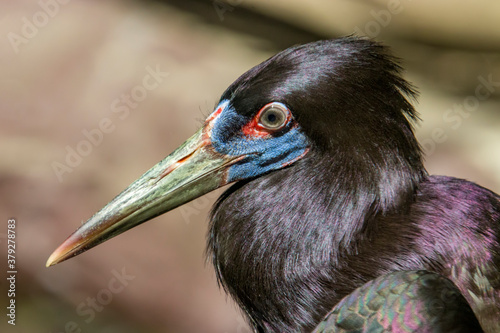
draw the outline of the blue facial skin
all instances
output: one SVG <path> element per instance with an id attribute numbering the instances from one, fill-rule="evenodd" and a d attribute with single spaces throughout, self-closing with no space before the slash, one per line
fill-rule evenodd
<path id="1" fill-rule="evenodd" d="M 232 156 L 238 156 L 247 155 L 245 159 L 229 168 L 227 181 L 231 182 L 258 176 L 273 170 L 280 169 L 294 162 L 302 157 L 307 151 L 310 145 L 309 141 L 306 136 L 302 133 L 299 126 L 292 127 L 288 124 L 275 135 L 272 135 L 266 138 L 258 138 L 246 136 L 240 131 L 236 131 L 235 135 L 228 135 L 228 133 L 234 133 L 234 128 L 241 129 L 249 119 L 242 121 L 242 116 L 236 113 L 227 100 L 221 102 L 217 108 L 222 107 L 223 109 L 221 113 L 215 120 L 211 134 L 212 145 L 216 151 L 222 154 Z M 232 132 L 228 131 L 232 126 Z"/>

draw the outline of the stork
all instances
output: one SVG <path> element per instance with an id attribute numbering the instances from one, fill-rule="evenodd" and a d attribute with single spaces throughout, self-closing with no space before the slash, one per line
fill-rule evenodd
<path id="1" fill-rule="evenodd" d="M 286 49 L 246 72 L 227 88 L 213 112 L 196 133 L 176 150 L 140 177 L 72 234 L 49 258 L 47 265 L 53 265 L 83 252 L 108 239 L 224 185 L 234 183 L 217 201 L 211 213 L 207 249 L 219 282 L 241 307 L 256 332 L 463 332 L 500 332 L 500 196 L 487 189 L 463 179 L 429 175 L 423 166 L 422 153 L 413 131 L 418 115 L 410 102 L 416 97 L 412 86 L 401 77 L 401 68 L 385 46 L 364 38 L 347 37 L 339 39 L 319 41 Z"/>

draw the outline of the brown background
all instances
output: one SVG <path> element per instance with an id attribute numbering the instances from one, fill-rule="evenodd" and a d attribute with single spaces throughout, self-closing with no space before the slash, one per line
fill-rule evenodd
<path id="1" fill-rule="evenodd" d="M 372 1 L 299 1 L 231 0 L 222 7 L 222 1 L 65 1 L 45 14 L 39 1 L 16 0 L 0 3 L 0 248 L 0 268 L 5 272 L 7 219 L 17 219 L 17 323 L 15 327 L 6 324 L 5 310 L 1 310 L 0 332 L 110 332 L 239 333 L 250 332 L 232 301 L 218 289 L 211 266 L 205 263 L 204 253 L 207 213 L 216 196 L 212 194 L 162 216 L 69 261 L 48 269 L 44 267 L 47 257 L 73 230 L 147 169 L 161 159 L 192 134 L 212 110 L 223 90 L 240 74 L 282 49 L 297 43 L 361 32 L 390 44 L 397 55 L 403 58 L 407 78 L 419 88 L 421 95 L 417 107 L 423 120 L 416 132 L 429 153 L 426 161 L 429 172 L 463 177 L 500 192 L 500 86 L 495 86 L 492 95 L 452 122 L 443 119 L 456 106 L 472 103 L 481 77 L 500 82 L 500 4 L 492 1 L 413 1 L 408 0 Z M 141 84 L 149 66 L 170 74 L 122 120 L 111 110 L 114 101 Z M 104 118 L 109 118 L 114 126 L 71 171 L 63 174 L 60 182 L 53 169 L 54 161 L 64 165 L 68 147 L 75 149 L 86 139 L 82 131 L 96 129 Z M 89 323 L 76 311 L 89 297 L 113 297 Z M 118 293 L 110 294 L 109 285 L 113 280 L 113 271 L 123 270 L 134 278 Z M 0 278 L 0 309 L 5 309 L 8 302 L 5 278 Z M 30 31 L 26 22 L 40 26 Z"/>

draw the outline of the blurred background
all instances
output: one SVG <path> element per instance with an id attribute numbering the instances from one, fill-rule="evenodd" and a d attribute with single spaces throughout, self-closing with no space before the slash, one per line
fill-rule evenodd
<path id="1" fill-rule="evenodd" d="M 0 281 L 1 332 L 101 332 L 250 333 L 235 304 L 218 288 L 213 271 L 204 254 L 208 212 L 218 193 L 210 194 L 130 231 L 80 256 L 49 269 L 44 266 L 49 254 L 76 228 L 146 170 L 188 138 L 212 110 L 225 88 L 245 71 L 279 51 L 294 44 L 357 33 L 388 43 L 403 61 L 406 77 L 421 91 L 417 107 L 423 120 L 415 130 L 427 154 L 426 164 L 431 174 L 445 174 L 469 179 L 500 193 L 500 3 L 492 1 L 330 0 L 293 1 L 237 0 L 117 1 L 21 0 L 0 3 L 0 239 L 2 272 L 7 272 L 7 219 L 16 219 L 16 326 L 6 324 L 7 288 L 5 276 Z"/>

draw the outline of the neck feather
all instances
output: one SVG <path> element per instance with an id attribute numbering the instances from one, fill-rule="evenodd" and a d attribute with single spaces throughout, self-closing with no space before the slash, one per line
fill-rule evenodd
<path id="1" fill-rule="evenodd" d="M 292 166 L 249 181 L 237 183 L 224 193 L 215 206 L 212 213 L 208 250 L 215 266 L 219 282 L 238 302 L 259 332 L 301 331 L 313 327 L 338 299 L 334 286 L 337 269 L 341 269 L 342 258 L 357 252 L 357 244 L 369 236 L 378 216 L 396 213 L 409 208 L 417 185 L 425 175 L 425 171 L 409 164 L 386 160 L 375 165 L 369 160 L 360 160 L 352 155 L 343 159 L 338 153 L 335 159 L 313 152 Z"/>

